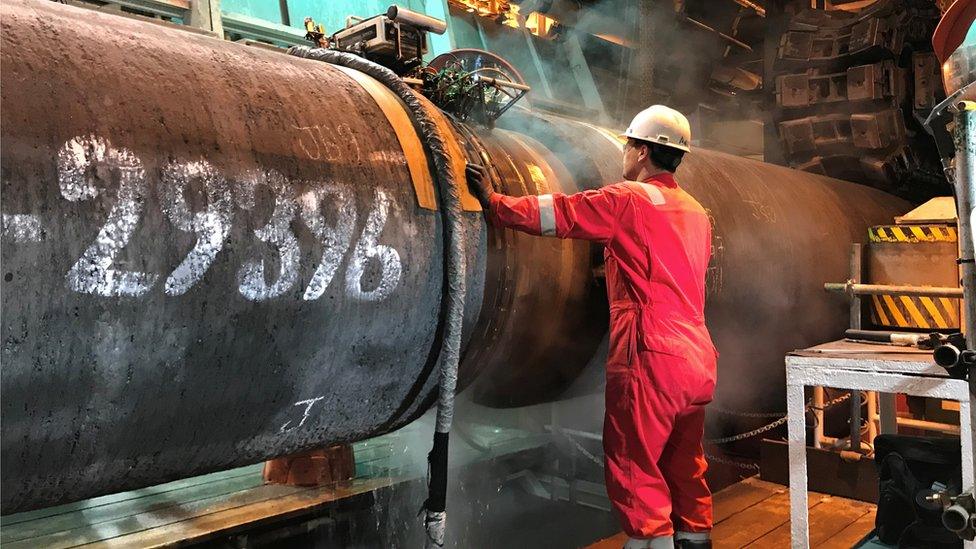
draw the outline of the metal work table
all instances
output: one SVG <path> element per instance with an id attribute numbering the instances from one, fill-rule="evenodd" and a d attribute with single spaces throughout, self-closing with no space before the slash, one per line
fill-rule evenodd
<path id="1" fill-rule="evenodd" d="M 974 481 L 973 454 L 973 434 L 969 385 L 967 381 L 949 378 L 946 371 L 932 361 L 931 353 L 909 348 L 837 341 L 806 349 L 795 351 L 786 357 L 787 399 L 790 479 L 791 527 L 792 547 L 809 548 L 806 449 L 805 407 L 804 387 L 817 386 L 856 390 L 876 391 L 888 394 L 904 394 L 954 400 L 960 403 L 960 432 L 962 459 L 962 477 L 964 490 L 972 489 Z M 892 417 L 885 418 L 882 407 L 882 425 L 894 425 Z M 964 542 L 967 549 L 976 548 L 974 542 Z"/>

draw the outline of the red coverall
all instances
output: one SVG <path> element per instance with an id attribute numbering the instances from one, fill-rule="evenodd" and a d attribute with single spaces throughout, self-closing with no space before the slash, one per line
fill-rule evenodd
<path id="1" fill-rule="evenodd" d="M 672 535 L 674 531 L 709 532 L 712 526 L 711 494 L 703 477 L 707 467 L 703 452 L 704 405 L 712 399 L 716 377 L 716 353 L 704 322 L 705 275 L 710 256 L 711 227 L 703 206 L 677 186 L 672 175 L 664 172 L 641 183 L 628 181 L 577 194 L 512 197 L 496 193 L 491 196 L 490 213 L 493 224 L 533 234 L 596 241 L 605 245 L 606 277 L 610 307 L 610 339 L 606 377 L 606 410 L 603 441 L 605 451 L 607 492 L 627 534 L 637 539 Z"/>

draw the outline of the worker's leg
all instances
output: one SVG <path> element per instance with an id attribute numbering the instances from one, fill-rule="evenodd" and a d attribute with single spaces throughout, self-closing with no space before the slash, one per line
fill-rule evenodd
<path id="1" fill-rule="evenodd" d="M 658 462 L 671 430 L 674 406 L 659 392 L 638 367 L 625 370 L 607 370 L 606 411 L 604 430 L 604 446 L 606 462 L 606 480 L 608 495 L 625 532 L 631 537 L 650 541 L 654 538 L 669 538 L 673 533 L 671 521 L 671 501 L 668 487 L 658 467 Z"/>
<path id="2" fill-rule="evenodd" d="M 658 537 L 647 539 L 630 538 L 623 547 L 623 549 L 675 549 L 675 540 L 670 536 L 666 536 L 664 537 Z"/>
<path id="3" fill-rule="evenodd" d="M 699 541 L 708 539 L 706 534 L 712 530 L 712 501 L 711 494 L 704 477 L 707 467 L 702 445 L 705 412 L 703 406 L 694 406 L 677 415 L 670 437 L 663 451 L 659 464 L 661 470 L 668 484 L 672 500 L 674 527 L 676 531 L 675 541 L 680 542 L 684 540 Z"/>

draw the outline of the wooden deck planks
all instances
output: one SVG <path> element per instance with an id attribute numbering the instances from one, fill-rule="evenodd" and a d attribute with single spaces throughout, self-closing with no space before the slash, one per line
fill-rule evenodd
<path id="1" fill-rule="evenodd" d="M 810 547 L 822 547 L 844 530 L 866 515 L 872 515 L 872 524 L 858 535 L 854 541 L 859 540 L 865 533 L 873 528 L 873 505 L 867 503 L 830 496 L 821 497 L 816 505 L 811 505 L 809 517 L 810 537 Z M 750 548 L 771 547 L 789 547 L 791 541 L 789 515 L 787 521 L 749 546 Z M 853 543 L 846 545 L 840 545 L 849 549 Z"/>
<path id="2" fill-rule="evenodd" d="M 274 495 L 267 493 L 248 504 L 232 506 L 205 514 L 196 514 L 185 519 L 161 526 L 84 545 L 84 549 L 98 549 L 138 547 L 142 548 L 165 547 L 192 542 L 199 542 L 240 528 L 256 526 L 270 520 L 277 520 L 296 513 L 303 513 L 340 499 L 390 485 L 395 479 L 383 478 L 354 481 L 348 486 L 334 488 L 316 488 L 296 489 L 287 495 Z M 271 492 L 288 487 L 272 485 L 265 485 L 260 491 Z"/>
<path id="3" fill-rule="evenodd" d="M 175 492 L 183 489 L 247 475 L 260 474 L 264 464 L 258 464 L 176 481 L 136 490 L 106 495 L 63 505 L 51 507 L 5 516 L 0 516 L 0 528 L 5 529 L 13 525 L 59 515 L 65 515 L 90 509 L 127 501 L 137 500 L 143 497 L 166 493 Z M 0 542 L 6 542 L 5 536 Z"/>
<path id="4" fill-rule="evenodd" d="M 782 491 L 782 487 L 761 481 L 753 476 L 723 489 L 713 497 L 713 521 L 717 524 L 737 513 L 754 505 Z"/>
<path id="5" fill-rule="evenodd" d="M 189 520 L 197 516 L 248 505 L 262 501 L 286 496 L 302 489 L 288 486 L 268 485 L 253 489 L 246 489 L 230 494 L 224 494 L 187 503 L 182 503 L 142 514 L 137 514 L 103 522 L 62 531 L 45 536 L 4 544 L 4 549 L 26 549 L 38 547 L 49 549 L 62 549 L 85 544 L 94 540 L 115 538 Z M 134 546 L 142 545 L 137 542 Z"/>
<path id="6" fill-rule="evenodd" d="M 169 513 L 178 508 L 202 500 L 210 500 L 245 490 L 255 488 L 264 484 L 259 473 L 229 477 L 213 482 L 203 483 L 177 490 L 173 490 L 94 506 L 79 511 L 50 516 L 42 520 L 34 520 L 3 527 L 0 542 L 5 546 L 21 540 L 35 540 L 44 539 L 55 545 L 55 540 L 71 537 L 71 532 L 78 530 L 90 531 L 102 527 L 114 529 L 127 518 L 136 515 L 161 514 Z"/>
<path id="7" fill-rule="evenodd" d="M 790 546 L 789 505 L 788 489 L 783 486 L 759 480 L 753 476 L 714 494 L 714 514 L 713 545 L 716 549 L 761 548 L 781 548 Z M 810 507 L 811 547 L 837 549 L 848 549 L 873 528 L 875 506 L 867 503 L 810 492 L 808 499 Z M 620 549 L 627 540 L 627 536 L 621 533 L 591 545 L 585 549 Z"/>
<path id="8" fill-rule="evenodd" d="M 876 510 L 872 505 L 870 511 L 846 527 L 834 536 L 821 544 L 819 549 L 849 549 L 862 539 L 869 532 L 874 529 Z"/>
<path id="9" fill-rule="evenodd" d="M 781 525 L 789 522 L 789 494 L 785 490 L 775 494 L 752 506 L 732 515 L 727 519 L 714 525 L 712 533 L 713 545 L 716 549 L 733 549 L 745 547 L 765 536 Z M 813 507 L 819 503 L 816 495 L 810 494 L 810 506 Z"/>
<path id="10" fill-rule="evenodd" d="M 81 546 L 91 549 L 113 547 L 159 547 L 205 539 L 286 516 L 309 512 L 336 500 L 379 488 L 397 481 L 391 478 L 363 479 L 335 488 L 302 488 L 262 484 L 258 468 L 246 468 L 183 482 L 172 483 L 152 489 L 90 500 L 85 508 L 76 504 L 6 518 L 0 540 L 5 549 L 23 549 L 37 547 L 63 548 Z M 752 477 L 726 488 L 714 495 L 714 545 L 717 549 L 747 547 L 789 547 L 789 496 L 785 487 Z M 840 549 L 850 547 L 873 528 L 874 505 L 811 492 L 810 501 L 811 546 Z M 622 533 L 592 545 L 587 549 L 619 549 L 627 537 Z"/>

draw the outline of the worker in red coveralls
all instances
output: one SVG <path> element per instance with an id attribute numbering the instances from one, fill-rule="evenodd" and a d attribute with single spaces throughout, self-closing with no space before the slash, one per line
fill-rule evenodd
<path id="1" fill-rule="evenodd" d="M 467 174 L 470 187 L 482 203 L 492 224 L 532 234 L 594 241 L 603 244 L 610 309 L 610 340 L 606 376 L 606 410 L 603 435 L 607 492 L 629 539 L 624 548 L 709 548 L 712 523 L 712 499 L 704 477 L 708 465 L 703 454 L 704 405 L 712 400 L 716 378 L 716 353 L 704 321 L 705 276 L 710 257 L 711 229 L 705 209 L 678 185 L 673 175 L 690 145 L 690 126 L 683 114 L 657 104 L 639 113 L 626 131 L 627 142 L 623 150 L 623 182 L 580 193 L 514 197 L 494 192 L 483 167 L 469 164 Z"/>

